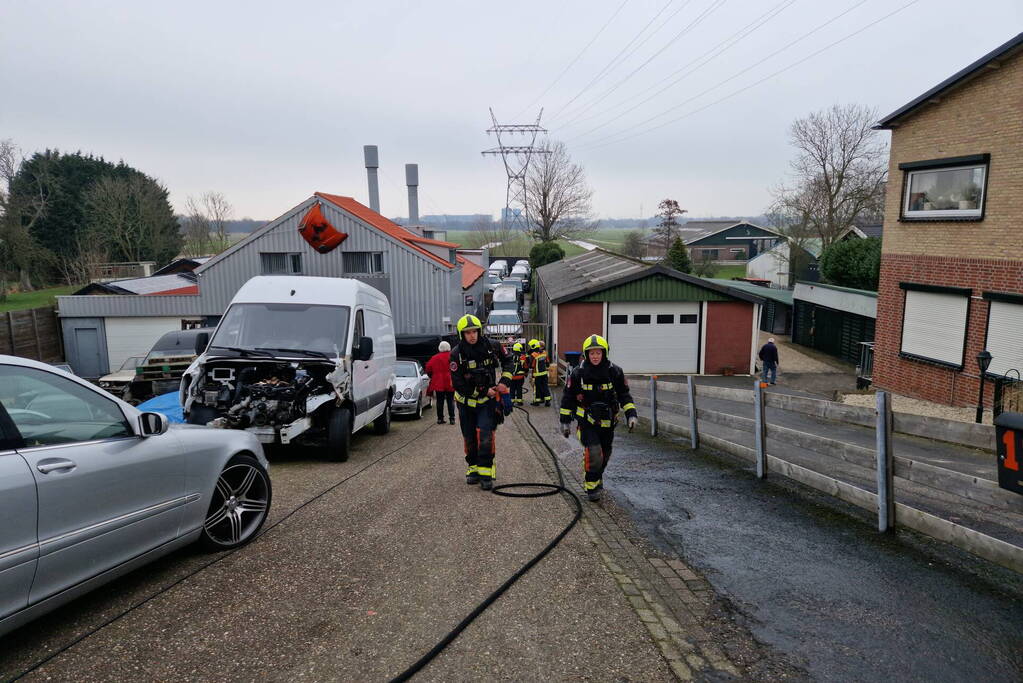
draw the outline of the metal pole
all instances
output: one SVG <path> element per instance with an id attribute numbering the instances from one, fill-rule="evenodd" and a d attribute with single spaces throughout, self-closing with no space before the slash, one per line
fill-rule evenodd
<path id="1" fill-rule="evenodd" d="M 765 478 L 767 472 L 766 443 L 765 403 L 762 382 L 759 378 L 755 380 L 754 390 L 755 436 L 756 476 L 760 479 Z"/>
<path id="2" fill-rule="evenodd" d="M 651 375 L 650 380 L 650 389 L 651 411 L 650 415 L 651 431 L 651 436 L 657 436 L 657 378 L 655 375 Z"/>
<path id="3" fill-rule="evenodd" d="M 878 532 L 886 532 L 894 528 L 895 518 L 895 507 L 893 485 L 892 421 L 891 400 L 890 394 L 885 391 L 878 391 L 876 395 L 877 414 L 876 425 L 877 471 L 878 519 Z"/>
<path id="4" fill-rule="evenodd" d="M 690 413 L 691 448 L 695 450 L 699 448 L 699 437 L 697 423 L 697 410 L 695 400 L 695 384 L 693 375 L 687 376 L 687 389 Z"/>
<path id="5" fill-rule="evenodd" d="M 976 411 L 975 420 L 976 424 L 981 424 L 983 421 L 984 403 L 985 373 L 982 371 L 980 375 L 980 383 L 978 403 Z"/>

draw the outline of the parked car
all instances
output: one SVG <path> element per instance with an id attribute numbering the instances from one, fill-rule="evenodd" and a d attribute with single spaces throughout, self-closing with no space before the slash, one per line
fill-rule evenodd
<path id="1" fill-rule="evenodd" d="M 527 259 L 520 259 L 515 262 L 514 267 L 524 266 L 527 270 L 531 270 L 531 267 Z"/>
<path id="2" fill-rule="evenodd" d="M 263 443 L 305 443 L 326 447 L 327 457 L 336 461 L 348 460 L 351 436 L 371 424 L 379 435 L 390 431 L 390 405 L 395 384 L 395 338 L 389 301 L 379 290 L 355 279 L 293 276 L 256 276 L 240 287 L 212 336 L 199 335 L 195 351 L 200 354 L 183 375 L 180 386 L 180 399 L 187 422 L 252 432 Z"/>
<path id="3" fill-rule="evenodd" d="M 233 549 L 253 540 L 266 519 L 273 496 L 268 465 L 259 442 L 249 433 L 170 425 L 165 415 L 144 413 L 83 380 L 32 360 L 0 355 L 0 520 L 0 636 L 7 632 L 99 586 L 187 544 L 198 542 L 213 550 Z"/>
<path id="4" fill-rule="evenodd" d="M 521 278 L 513 276 L 509 276 L 502 281 L 502 285 L 514 287 L 520 294 L 523 292 L 523 281 Z"/>
<path id="5" fill-rule="evenodd" d="M 429 377 L 417 361 L 413 360 L 399 359 L 395 365 L 396 380 L 394 398 L 391 405 L 391 411 L 393 415 L 410 414 L 416 419 L 421 419 L 424 409 L 432 406 L 432 400 L 426 394 L 429 383 Z"/>
<path id="6" fill-rule="evenodd" d="M 521 337 L 523 332 L 522 322 L 518 313 L 514 311 L 493 311 L 488 318 L 485 329 L 487 335 L 502 339 L 517 338 Z"/>
<path id="7" fill-rule="evenodd" d="M 509 271 L 509 266 L 506 260 L 496 260 L 488 267 L 488 271 L 496 273 L 500 277 L 505 277 Z"/>
<path id="8" fill-rule="evenodd" d="M 494 311 L 504 311 L 509 310 L 518 313 L 520 309 L 520 295 L 518 290 L 514 285 L 508 284 L 503 284 L 494 290 L 492 302 Z"/>
<path id="9" fill-rule="evenodd" d="M 492 291 L 501 284 L 502 280 L 500 276 L 493 272 L 488 272 L 485 277 L 486 277 L 486 288 L 488 291 Z"/>
<path id="10" fill-rule="evenodd" d="M 136 368 L 134 377 L 130 380 L 122 398 L 131 404 L 136 405 L 153 397 L 177 390 L 184 372 L 196 357 L 196 340 L 200 335 L 212 333 L 213 328 L 196 328 L 192 329 L 168 332 L 159 338 L 142 362 Z"/>
<path id="11" fill-rule="evenodd" d="M 144 361 L 144 357 L 140 356 L 133 356 L 126 359 L 117 371 L 106 375 L 99 378 L 98 383 L 100 387 L 119 398 L 125 398 L 128 392 L 128 386 L 136 377 L 136 370 Z"/>

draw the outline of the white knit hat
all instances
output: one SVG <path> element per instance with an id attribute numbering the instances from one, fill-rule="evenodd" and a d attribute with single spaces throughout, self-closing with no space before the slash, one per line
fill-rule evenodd
<path id="1" fill-rule="evenodd" d="M 447 352 L 451 350 L 450 344 L 446 341 L 441 341 L 438 347 L 439 352 Z"/>

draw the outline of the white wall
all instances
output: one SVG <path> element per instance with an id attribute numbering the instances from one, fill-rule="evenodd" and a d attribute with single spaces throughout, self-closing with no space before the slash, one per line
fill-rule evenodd
<path id="1" fill-rule="evenodd" d="M 858 294 L 852 291 L 837 290 L 824 286 L 805 283 L 797 283 L 793 292 L 793 300 L 801 300 L 810 302 L 833 309 L 876 319 L 877 315 L 877 297 L 866 294 Z"/>
<path id="2" fill-rule="evenodd" d="M 181 317 L 109 317 L 105 319 L 106 337 L 110 371 L 115 372 L 128 357 L 146 355 L 159 337 L 168 332 L 181 330 Z"/>
<path id="3" fill-rule="evenodd" d="M 789 262 L 790 246 L 786 241 L 758 255 L 746 263 L 746 277 L 770 280 L 773 287 L 787 289 L 789 285 Z"/>

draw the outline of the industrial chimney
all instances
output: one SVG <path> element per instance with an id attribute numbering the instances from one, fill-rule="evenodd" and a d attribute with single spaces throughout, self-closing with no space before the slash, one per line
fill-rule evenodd
<path id="1" fill-rule="evenodd" d="M 376 145 L 364 145 L 364 152 L 365 166 L 367 171 L 370 208 L 374 211 L 380 212 L 378 181 L 378 149 Z"/>
<path id="2" fill-rule="evenodd" d="M 419 222 L 418 199 L 418 164 L 405 164 L 406 182 L 408 190 L 408 205 L 409 211 L 408 226 L 416 226 Z"/>

